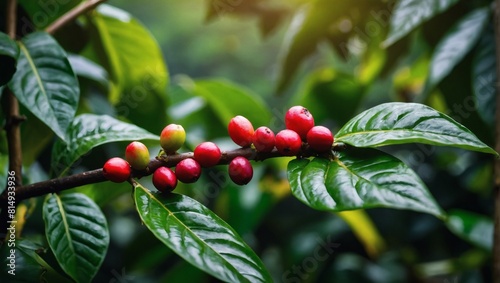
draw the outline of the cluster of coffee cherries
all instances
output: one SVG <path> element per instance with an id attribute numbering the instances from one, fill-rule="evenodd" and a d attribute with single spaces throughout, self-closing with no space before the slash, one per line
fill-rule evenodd
<path id="1" fill-rule="evenodd" d="M 323 153 L 331 150 L 334 138 L 330 130 L 323 126 L 315 126 L 312 114 L 305 108 L 301 106 L 292 106 L 285 115 L 285 123 L 286 129 L 282 130 L 275 135 L 269 127 L 261 126 L 255 130 L 252 124 L 247 118 L 238 115 L 232 118 L 228 125 L 228 133 L 231 139 L 238 145 L 243 148 L 253 147 L 257 152 L 266 153 L 276 151 L 283 156 L 295 156 L 299 155 L 304 146 L 315 152 Z M 185 158 L 176 165 L 174 170 L 165 166 L 160 167 L 154 171 L 152 179 L 154 186 L 161 192 L 170 192 L 176 188 L 178 180 L 184 183 L 194 183 L 200 178 L 202 168 L 212 167 L 220 163 L 222 153 L 219 147 L 213 142 L 203 142 L 194 149 L 193 158 Z M 103 167 L 103 174 L 109 180 L 115 182 L 124 182 L 130 178 L 132 169 L 141 170 L 146 170 L 149 163 L 149 152 L 146 146 L 140 142 L 134 141 L 127 146 L 125 152 L 125 159 L 115 157 L 108 160 Z M 185 142 L 186 136 L 185 130 L 181 125 L 169 124 L 162 131 L 160 137 L 160 145 L 167 156 L 176 154 Z M 253 176 L 253 169 L 249 160 L 243 156 L 237 156 L 231 160 L 228 166 L 228 173 L 231 180 L 238 185 L 244 185 L 250 182 Z"/>

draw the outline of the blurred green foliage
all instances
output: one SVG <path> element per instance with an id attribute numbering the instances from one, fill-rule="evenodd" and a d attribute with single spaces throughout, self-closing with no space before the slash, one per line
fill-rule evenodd
<path id="1" fill-rule="evenodd" d="M 326 125 L 334 132 L 361 111 L 384 102 L 422 102 L 450 116 L 467 127 L 491 147 L 493 140 L 494 86 L 495 76 L 491 0 L 439 1 L 440 5 L 428 7 L 417 0 L 366 0 L 344 1 L 314 0 L 160 0 L 138 1 L 110 0 L 107 4 L 56 33 L 55 37 L 68 53 L 81 87 L 81 95 L 77 113 L 106 114 L 141 127 L 156 135 L 166 122 L 183 124 L 187 131 L 187 144 L 181 151 L 190 151 L 201 141 L 212 140 L 226 150 L 236 147 L 227 136 L 226 125 L 230 117 L 243 113 L 257 126 L 265 125 L 277 130 L 284 128 L 284 114 L 289 107 L 298 104 L 308 107 L 315 116 L 316 124 Z M 453 210 L 450 218 L 443 222 L 431 216 L 408 211 L 377 208 L 346 215 L 314 211 L 291 196 L 286 174 L 287 158 L 256 163 L 254 180 L 242 189 L 231 184 L 223 166 L 207 169 L 196 184 L 180 184 L 176 191 L 200 201 L 232 226 L 262 259 L 276 282 L 491 282 L 491 234 L 493 157 L 480 153 L 418 144 L 386 147 L 382 150 L 397 156 L 417 172 L 445 211 Z M 77 188 L 99 204 L 107 218 L 110 232 L 110 248 L 94 282 L 213 282 L 217 280 L 188 264 L 166 247 L 145 228 L 136 213 L 129 186 L 103 183 Z M 49 129 L 31 115 L 23 131 L 24 163 L 26 167 L 26 184 L 47 175 L 50 169 L 55 140 Z M 122 156 L 126 143 L 120 141 L 93 148 L 69 168 L 73 173 L 98 168 L 111 156 Z M 23 237 L 48 247 L 40 235 L 43 231 L 42 198 L 26 203 L 32 210 L 24 228 Z M 24 8 L 20 14 L 33 16 L 45 11 L 47 22 L 32 18 L 30 27 L 22 26 L 18 30 L 43 29 L 51 21 L 78 3 L 70 0 L 53 14 L 27 1 L 20 1 Z M 21 245 L 22 259 L 29 265 L 58 267 L 49 250 L 35 255 L 32 243 Z M 7 165 L 4 135 L 0 139 L 0 180 L 4 180 Z M 158 143 L 146 141 L 153 158 L 159 150 Z M 145 187 L 151 187 L 150 176 L 140 180 Z M 27 276 L 39 276 L 38 269 L 32 268 Z M 138 84 L 146 89 L 145 94 L 134 89 Z"/>

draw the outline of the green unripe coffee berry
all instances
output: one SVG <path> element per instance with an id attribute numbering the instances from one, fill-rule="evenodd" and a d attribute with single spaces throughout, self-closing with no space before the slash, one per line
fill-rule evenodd
<path id="1" fill-rule="evenodd" d="M 148 149 L 143 143 L 136 141 L 134 141 L 127 146 L 125 152 L 125 158 L 132 168 L 136 169 L 137 170 L 142 170 L 146 169 L 147 166 L 150 158 Z"/>
<path id="2" fill-rule="evenodd" d="M 186 134 L 184 128 L 180 125 L 174 124 L 170 124 L 165 127 L 161 133 L 160 138 L 160 144 L 163 149 L 167 154 L 171 154 L 176 152 L 184 143 L 186 138 Z"/>

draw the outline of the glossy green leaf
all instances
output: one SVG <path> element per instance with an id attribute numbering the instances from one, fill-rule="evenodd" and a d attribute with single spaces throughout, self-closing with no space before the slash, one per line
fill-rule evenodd
<path id="1" fill-rule="evenodd" d="M 16 60 L 19 54 L 19 48 L 15 41 L 11 39 L 8 35 L 2 32 L 0 32 L 0 55 L 5 55 L 10 57 Z"/>
<path id="2" fill-rule="evenodd" d="M 485 249 L 491 251 L 493 247 L 493 220 L 485 216 L 462 210 L 453 210 L 449 212 L 446 222 L 447 228 L 461 238 L 473 244 L 474 245 Z"/>
<path id="3" fill-rule="evenodd" d="M 428 106 L 416 103 L 401 103 L 396 102 L 381 104 L 365 111 L 356 116 L 343 126 L 335 136 L 336 141 L 346 143 L 358 147 L 375 147 L 398 144 L 409 143 L 422 143 L 434 145 L 449 146 L 493 154 L 498 155 L 495 151 L 479 140 L 475 135 L 462 125 L 452 119 L 448 116 L 435 110 Z"/>
<path id="4" fill-rule="evenodd" d="M 45 247 L 25 239 L 16 239 L 16 242 L 6 242 L 0 249 L 0 255 L 3 260 L 0 270 L 0 278 L 6 282 L 12 283 L 23 282 L 72 282 L 68 278 L 64 277 L 58 273 L 41 257 L 46 251 Z M 15 269 L 12 271 L 11 260 L 13 256 L 15 257 Z M 11 253 L 12 249 L 14 253 L 12 257 Z"/>
<path id="5" fill-rule="evenodd" d="M 272 281 L 268 272 L 261 261 L 251 249 L 231 227 L 206 207 L 194 200 L 184 195 L 172 194 L 165 195 L 153 193 L 136 183 L 134 195 L 137 210 L 143 222 L 154 235 L 181 257 L 198 268 L 224 281 L 231 282 L 268 282 Z"/>
<path id="6" fill-rule="evenodd" d="M 66 142 L 66 130 L 73 120 L 78 104 L 80 92 L 78 82 L 69 62 L 66 53 L 50 35 L 44 32 L 36 32 L 24 37 L 20 44 L 20 53 L 17 65 L 17 70 L 9 84 L 10 88 L 21 103 L 38 118 L 48 126 L 49 126 L 56 135 Z"/>
<path id="7" fill-rule="evenodd" d="M 432 0 L 400 0 L 396 5 L 390 23 L 390 29 L 389 34 L 383 45 L 388 46 L 392 44 L 409 33 L 417 27 L 434 16 L 443 12 L 458 2 L 458 0 L 442 0 L 438 1 Z"/>
<path id="8" fill-rule="evenodd" d="M 30 252 L 26 253 L 20 247 L 22 242 L 13 243 L 18 245 L 9 247 L 7 241 L 0 249 L 0 254 L 2 258 L 2 263 L 0 271 L 1 277 L 6 282 L 30 282 L 37 281 L 43 278 L 44 268 L 37 261 L 34 257 L 36 254 Z M 14 250 L 14 254 L 10 252 Z"/>
<path id="9" fill-rule="evenodd" d="M 477 112 L 479 115 L 488 125 L 493 126 L 495 114 L 496 105 L 495 101 L 496 97 L 496 64 L 495 41 L 494 33 L 493 29 L 488 29 L 483 35 L 480 41 L 473 59 L 472 74 L 472 82 L 474 94 L 477 105 Z"/>
<path id="10" fill-rule="evenodd" d="M 416 173 L 397 158 L 383 152 L 373 149 L 354 149 L 339 153 L 339 157 L 332 161 L 324 158 L 316 158 L 310 161 L 306 159 L 300 159 L 292 160 L 288 166 L 288 177 L 292 192 L 296 198 L 314 209 L 328 211 L 339 211 L 380 207 L 412 210 L 431 214 L 441 218 L 445 215 Z"/>
<path id="11" fill-rule="evenodd" d="M 193 81 L 186 79 L 181 83 L 185 89 L 200 97 L 204 98 L 218 116 L 221 122 L 226 126 L 230 119 L 237 115 L 241 115 L 247 118 L 257 127 L 257 125 L 268 125 L 271 118 L 271 114 L 266 105 L 259 95 L 253 93 L 249 90 L 228 81 L 220 80 L 205 80 Z"/>
<path id="12" fill-rule="evenodd" d="M 16 64 L 19 53 L 19 48 L 15 41 L 10 38 L 7 34 L 0 32 L 0 67 L 1 65 L 0 72 L 0 86 L 2 86 L 9 82 L 16 70 Z"/>
<path id="13" fill-rule="evenodd" d="M 160 132 L 166 124 L 166 91 L 168 79 L 168 75 L 160 47 L 152 35 L 140 22 L 127 12 L 108 5 L 99 5 L 97 13 L 93 14 L 92 21 L 97 29 L 98 37 L 102 46 L 96 48 L 103 48 L 105 53 L 102 64 L 106 67 L 110 75 L 111 83 L 109 100 L 116 106 L 117 113 L 141 127 L 153 132 Z"/>
<path id="14" fill-rule="evenodd" d="M 52 172 L 58 175 L 64 175 L 70 168 L 72 164 L 95 147 L 107 143 L 121 141 L 127 141 L 151 139 L 152 140 L 159 140 L 158 136 L 154 135 L 143 129 L 131 124 L 123 122 L 106 115 L 82 114 L 75 118 L 67 133 L 68 139 L 68 144 L 61 141 L 55 142 L 52 152 Z"/>
<path id="15" fill-rule="evenodd" d="M 52 194 L 47 196 L 43 208 L 43 215 L 47 239 L 49 245 L 62 269 L 77 282 L 90 282 L 99 269 L 106 255 L 109 243 L 109 233 L 106 219 L 99 207 L 90 199 L 82 194 L 75 193 L 62 195 Z"/>
<path id="16" fill-rule="evenodd" d="M 452 70 L 467 54 L 478 41 L 488 21 L 490 14 L 489 8 L 480 8 L 471 12 L 457 22 L 440 41 L 436 47 L 433 54 L 430 65 L 430 70 L 426 87 L 428 91 L 437 85 L 445 77 L 449 74 Z"/>

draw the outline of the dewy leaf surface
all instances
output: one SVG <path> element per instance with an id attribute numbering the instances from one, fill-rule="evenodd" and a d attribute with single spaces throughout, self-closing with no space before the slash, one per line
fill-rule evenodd
<path id="1" fill-rule="evenodd" d="M 135 201 L 137 210 L 143 222 L 154 235 L 177 254 L 193 265 L 219 279 L 228 282 L 272 282 L 271 277 L 261 261 L 252 250 L 231 227 L 210 210 L 193 199 L 183 195 L 173 194 L 168 195 L 152 193 L 140 184 L 136 184 L 134 194 Z"/>
<path id="2" fill-rule="evenodd" d="M 335 136 L 335 141 L 342 142 L 358 147 L 375 147 L 398 144 L 411 143 L 421 143 L 444 146 L 450 146 L 455 147 L 498 155 L 494 150 L 479 140 L 471 131 L 448 116 L 435 110 L 428 106 L 416 103 L 403 103 L 396 102 L 382 104 L 367 110 L 359 114 L 344 125 Z"/>
<path id="3" fill-rule="evenodd" d="M 62 269 L 77 282 L 91 282 L 93 278 L 99 269 L 106 255 L 109 243 L 109 233 L 106 219 L 99 207 L 89 198 L 83 194 L 75 193 L 62 195 L 52 194 L 47 196 L 43 206 L 43 215 L 48 243 Z"/>
<path id="4" fill-rule="evenodd" d="M 7 34 L 0 32 L 0 67 L 1 65 L 0 72 L 0 87 L 4 85 L 9 82 L 13 75 L 16 71 L 16 65 L 17 59 L 19 55 L 19 48 L 15 41 L 8 36 Z"/>
<path id="5" fill-rule="evenodd" d="M 35 32 L 24 37 L 19 43 L 20 49 L 20 53 L 17 64 L 17 70 L 9 84 L 10 88 L 21 103 L 31 112 L 51 129 L 61 140 L 66 141 L 65 133 L 72 121 L 76 112 L 78 105 L 80 93 L 78 81 L 72 69 L 65 52 L 61 46 L 48 34 L 44 32 Z"/>
<path id="6" fill-rule="evenodd" d="M 317 210 L 332 211 L 339 211 L 382 207 L 413 210 L 431 214 L 441 218 L 445 215 L 419 177 L 414 171 L 397 158 L 375 149 L 352 149 L 340 153 L 336 160 L 329 160 L 325 158 L 315 158 L 310 161 L 306 159 L 300 159 L 292 160 L 288 166 L 288 177 L 293 195 L 307 205 Z"/>
<path id="7" fill-rule="evenodd" d="M 67 134 L 68 138 L 68 144 L 57 140 L 53 147 L 52 156 L 52 172 L 58 175 L 64 175 L 76 160 L 97 146 L 108 143 L 122 141 L 147 140 L 145 139 L 159 140 L 159 137 L 135 125 L 123 122 L 107 115 L 83 114 L 76 117 L 69 129 Z"/>
<path id="8" fill-rule="evenodd" d="M 467 54 L 476 44 L 480 37 L 488 21 L 490 13 L 489 8 L 480 8 L 475 10 L 474 10 L 458 21 L 441 40 L 436 47 L 430 64 L 430 70 L 426 87 L 427 92 L 440 83 Z"/>
<path id="9" fill-rule="evenodd" d="M 399 0 L 391 18 L 389 34 L 383 45 L 388 46 L 392 44 L 409 33 L 423 23 L 436 15 L 445 11 L 459 1 L 457 0 Z"/>
<path id="10" fill-rule="evenodd" d="M 494 125 L 496 106 L 495 100 L 496 98 L 496 85 L 495 83 L 497 75 L 496 68 L 496 63 L 495 38 L 493 28 L 489 28 L 483 35 L 478 45 L 477 50 L 474 56 L 472 64 L 472 82 L 475 100 L 477 104 L 477 113 L 492 129 Z"/>

